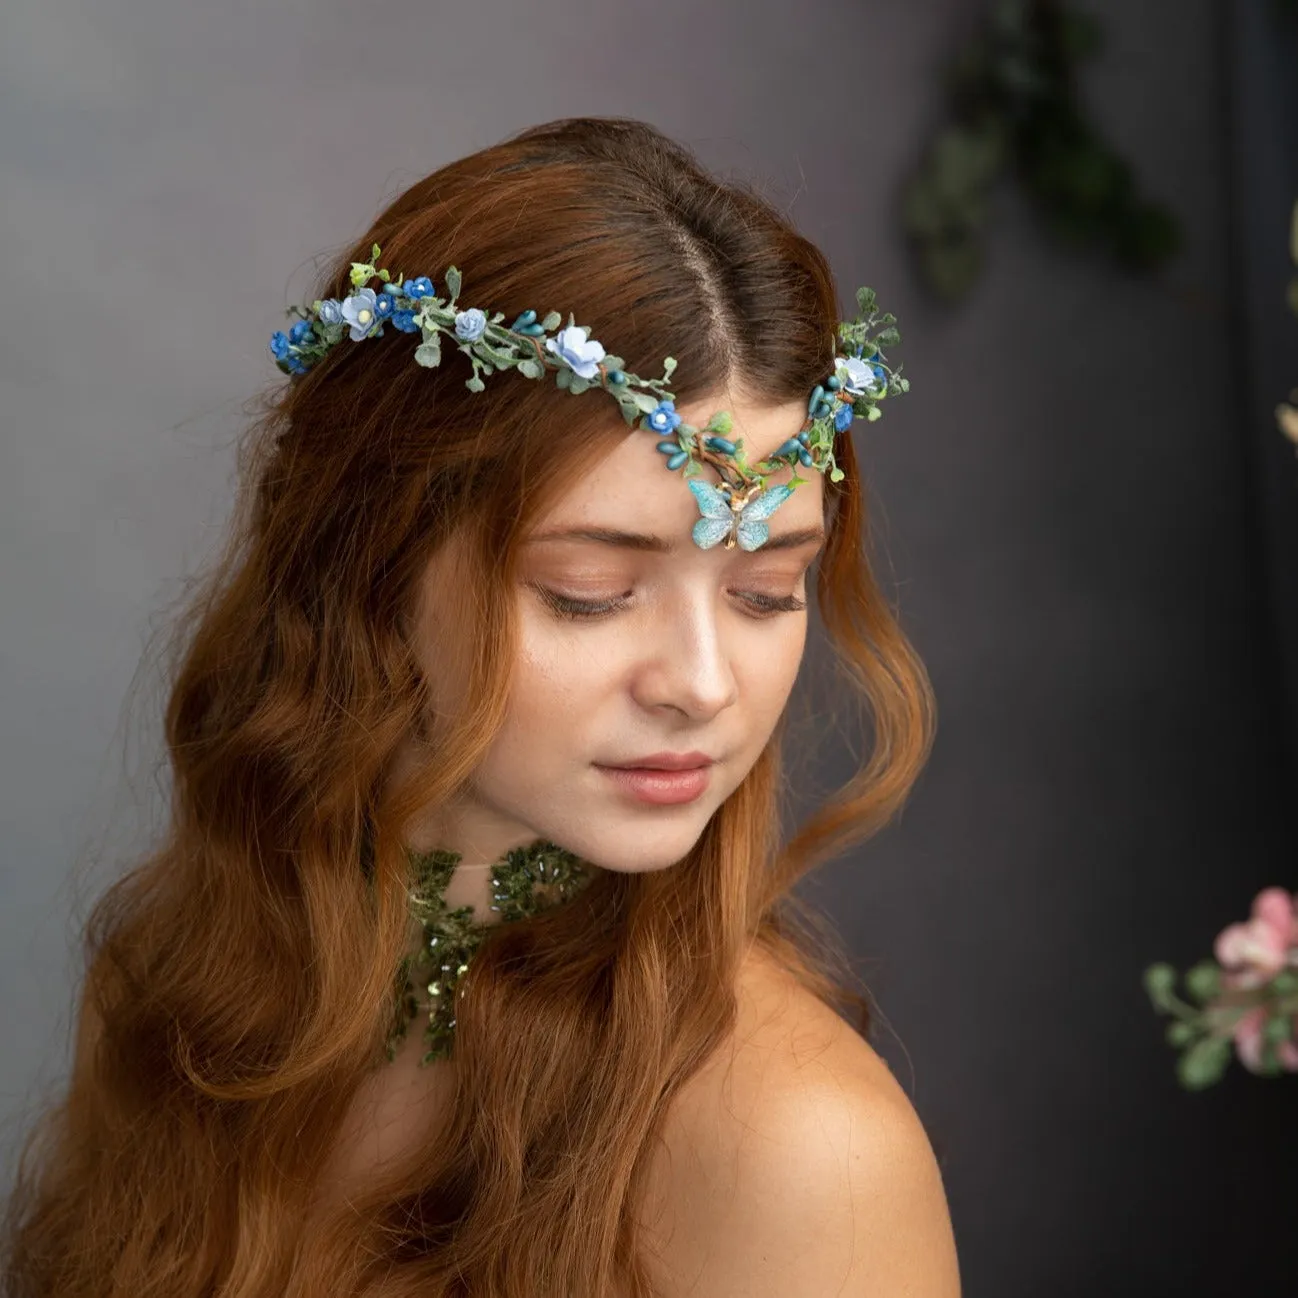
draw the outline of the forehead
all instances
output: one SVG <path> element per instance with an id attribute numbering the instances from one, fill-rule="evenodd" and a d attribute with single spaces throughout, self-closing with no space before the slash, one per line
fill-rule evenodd
<path id="1" fill-rule="evenodd" d="M 701 512 L 679 471 L 667 471 L 665 456 L 655 448 L 662 436 L 643 429 L 629 429 L 615 413 L 613 427 L 622 430 L 622 440 L 602 460 L 588 464 L 537 521 L 531 536 L 568 528 L 616 529 L 662 537 L 676 552 L 702 554 L 689 535 Z M 756 463 L 799 431 L 806 419 L 806 403 L 801 400 L 778 404 L 752 403 L 729 391 L 676 407 L 685 422 L 701 429 L 718 409 L 730 411 L 733 422 L 729 440 L 742 439 L 749 463 Z M 782 534 L 823 526 L 824 477 L 816 470 L 804 470 L 804 481 L 768 520 L 771 540 L 755 553 L 767 552 Z M 768 478 L 771 486 L 787 483 L 793 472 L 783 467 Z M 719 480 L 715 468 L 704 464 L 700 479 L 714 483 Z M 729 552 L 718 546 L 715 551 L 728 555 L 744 553 L 737 547 Z"/>

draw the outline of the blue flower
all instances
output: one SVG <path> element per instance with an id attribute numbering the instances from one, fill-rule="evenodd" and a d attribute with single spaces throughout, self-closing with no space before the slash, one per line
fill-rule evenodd
<path id="1" fill-rule="evenodd" d="M 583 379 L 593 379 L 598 374 L 598 362 L 605 357 L 605 350 L 599 342 L 588 338 L 588 330 L 586 326 L 570 325 L 558 333 L 555 338 L 547 339 L 545 345 L 547 350 L 559 356 Z"/>
<path id="2" fill-rule="evenodd" d="M 646 415 L 646 421 L 649 428 L 656 432 L 673 432 L 682 421 L 682 417 L 676 413 L 673 400 L 662 400 L 655 409 Z"/>
<path id="3" fill-rule="evenodd" d="M 296 357 L 289 357 L 288 362 L 291 374 L 303 374 L 307 372 L 307 367 Z"/>
<path id="4" fill-rule="evenodd" d="M 343 301 L 341 308 L 343 318 L 351 327 L 350 337 L 352 341 L 362 340 L 369 335 L 376 321 L 376 294 L 369 287 L 360 289 Z"/>
<path id="5" fill-rule="evenodd" d="M 837 432 L 844 432 L 852 423 L 854 416 L 854 410 L 852 405 L 848 403 L 840 403 L 834 415 L 834 426 Z"/>
<path id="6" fill-rule="evenodd" d="M 305 341 L 313 341 L 313 336 L 310 322 L 306 320 L 298 320 L 291 328 L 289 334 L 289 341 L 297 346 Z"/>
<path id="7" fill-rule="evenodd" d="M 435 296 L 434 286 L 430 278 L 426 276 L 422 276 L 415 279 L 403 281 L 400 291 L 403 295 L 409 298 L 416 299 L 427 296 Z"/>
<path id="8" fill-rule="evenodd" d="M 404 310 L 398 309 L 393 312 L 391 319 L 392 323 L 398 330 L 406 332 L 420 332 L 420 326 L 414 321 L 415 312 L 411 310 Z"/>
<path id="9" fill-rule="evenodd" d="M 329 324 L 338 324 L 342 322 L 341 303 L 336 299 L 321 300 L 318 317 L 321 322 Z"/>
<path id="10" fill-rule="evenodd" d="M 289 338 L 283 331 L 275 331 L 270 338 L 270 349 L 277 360 L 287 359 L 289 355 Z"/>
<path id="11" fill-rule="evenodd" d="M 382 319 L 390 318 L 395 308 L 395 299 L 390 291 L 384 290 L 377 295 L 375 303 L 375 311 L 377 316 Z"/>
<path id="12" fill-rule="evenodd" d="M 477 308 L 471 308 L 466 310 L 458 312 L 455 317 L 455 330 L 457 337 L 463 341 L 470 342 L 474 341 L 481 337 L 485 329 L 487 321 L 484 312 Z"/>

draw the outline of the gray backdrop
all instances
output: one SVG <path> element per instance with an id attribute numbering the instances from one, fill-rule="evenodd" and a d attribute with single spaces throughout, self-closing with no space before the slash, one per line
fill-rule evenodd
<path id="1" fill-rule="evenodd" d="M 224 523 L 241 402 L 274 373 L 265 341 L 308 285 L 308 260 L 353 239 L 389 197 L 436 166 L 536 121 L 580 113 L 640 115 L 691 144 L 712 167 L 758 178 L 830 257 L 845 293 L 867 281 L 899 317 L 911 394 L 862 435 L 889 577 L 939 693 L 942 720 L 935 755 L 900 824 L 808 886 L 836 919 L 872 981 L 890 1028 L 879 1040 L 939 1147 L 969 1298 L 1139 1294 L 1265 1296 L 1293 1291 L 1295 1078 L 1265 1081 L 1233 1072 L 1211 1093 L 1183 1093 L 1139 980 L 1155 958 L 1189 966 L 1265 883 L 1295 884 L 1290 728 L 1298 626 L 1295 461 L 1269 423 L 1271 406 L 1298 380 L 1294 331 L 1280 304 L 1298 132 L 1276 122 L 1298 47 L 1280 57 L 1259 0 L 1102 0 L 1109 50 L 1086 74 L 1087 101 L 1148 192 L 1177 209 L 1186 252 L 1159 282 L 1124 281 L 1100 259 L 1056 250 L 1011 188 L 998 195 L 986 278 L 966 308 L 941 308 L 920 290 L 899 235 L 897 188 L 942 112 L 937 69 L 983 9 L 978 3 L 744 0 L 447 4 L 142 0 L 8 0 L 0 37 L 0 207 L 8 303 L 0 318 L 3 399 L 0 858 L 0 1104 L 5 1150 L 64 1067 L 73 957 L 70 920 L 129 856 L 159 785 L 152 772 L 158 701 L 147 678 L 125 706 L 141 650 Z M 848 756 L 830 741 L 814 772 L 822 787 L 838 782 Z"/>

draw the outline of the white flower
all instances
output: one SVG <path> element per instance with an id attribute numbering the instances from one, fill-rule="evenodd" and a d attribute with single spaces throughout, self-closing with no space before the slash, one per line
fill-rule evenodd
<path id="1" fill-rule="evenodd" d="M 599 342 L 589 338 L 586 326 L 570 325 L 559 332 L 555 338 L 545 340 L 547 350 L 558 355 L 583 379 L 592 379 L 598 374 L 598 362 L 605 357 L 605 350 Z"/>
<path id="2" fill-rule="evenodd" d="M 878 374 L 872 365 L 859 357 L 849 357 L 837 356 L 835 359 L 836 369 L 841 370 L 846 369 L 847 373 L 844 390 L 852 395 L 874 394 L 881 386 Z"/>

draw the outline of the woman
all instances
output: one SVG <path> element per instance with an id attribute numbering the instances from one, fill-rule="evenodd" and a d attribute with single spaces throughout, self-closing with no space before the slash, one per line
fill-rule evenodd
<path id="1" fill-rule="evenodd" d="M 175 785 L 164 844 L 102 898 L 93 917 L 71 1090 L 30 1149 L 10 1208 L 5 1293 L 15 1298 L 308 1295 L 702 1295 L 959 1294 L 954 1249 L 937 1164 L 913 1108 L 873 1049 L 835 1011 L 866 1000 L 846 986 L 851 969 L 796 911 L 790 886 L 813 865 L 871 834 L 900 807 L 929 753 L 934 715 L 928 678 L 875 585 L 863 553 L 864 494 L 846 423 L 900 385 L 877 351 L 842 359 L 836 292 L 825 258 L 759 196 L 708 177 L 686 150 L 634 120 L 576 119 L 542 125 L 445 167 L 405 191 L 325 276 L 316 306 L 272 347 L 290 379 L 253 427 L 243 468 L 245 493 L 228 548 L 182 627 L 165 728 Z M 844 677 L 836 698 L 868 705 L 874 747 L 854 780 L 788 843 L 780 843 L 780 733 L 806 640 L 807 573 L 817 558 L 816 598 Z M 766 481 L 776 457 L 802 480 Z"/>

